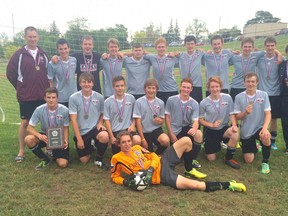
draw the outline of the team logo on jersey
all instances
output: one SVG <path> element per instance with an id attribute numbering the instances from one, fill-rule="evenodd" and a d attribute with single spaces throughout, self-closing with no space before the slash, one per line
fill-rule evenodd
<path id="1" fill-rule="evenodd" d="M 261 104 L 265 101 L 264 100 L 263 98 L 257 98 L 256 101 L 257 102 L 260 104 Z"/>
<path id="2" fill-rule="evenodd" d="M 187 106 L 186 109 L 188 110 L 192 110 L 193 109 L 192 106 Z"/>
<path id="3" fill-rule="evenodd" d="M 59 120 L 62 120 L 63 119 L 63 115 L 57 114 L 56 118 Z"/>
<path id="4" fill-rule="evenodd" d="M 132 103 L 131 102 L 127 102 L 126 101 L 125 106 L 132 106 Z"/>
<path id="5" fill-rule="evenodd" d="M 154 105 L 154 110 L 160 110 L 160 106 L 158 105 Z"/>
<path id="6" fill-rule="evenodd" d="M 228 106 L 228 102 L 222 102 L 221 105 L 223 107 Z"/>
<path id="7" fill-rule="evenodd" d="M 95 105 L 99 104 L 99 100 L 97 99 L 93 99 L 92 102 L 93 105 Z"/>
<path id="8" fill-rule="evenodd" d="M 71 63 L 70 67 L 74 69 L 75 67 L 76 69 L 76 64 L 75 63 Z"/>

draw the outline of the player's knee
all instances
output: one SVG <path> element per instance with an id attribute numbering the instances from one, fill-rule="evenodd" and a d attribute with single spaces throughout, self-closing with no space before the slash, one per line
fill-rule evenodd
<path id="1" fill-rule="evenodd" d="M 211 162 L 216 160 L 217 159 L 216 154 L 206 154 L 206 156 L 207 160 Z"/>
<path id="2" fill-rule="evenodd" d="M 133 145 L 141 145 L 141 137 L 139 135 L 135 135 L 134 137 L 133 135 Z"/>
<path id="3" fill-rule="evenodd" d="M 58 167 L 62 168 L 66 168 L 68 165 L 68 160 L 64 159 L 60 159 L 62 160 L 56 160 L 56 162 L 58 166 Z"/>
<path id="4" fill-rule="evenodd" d="M 24 139 L 24 143 L 30 148 L 34 147 L 36 145 L 35 138 L 33 135 L 27 135 Z"/>
<path id="5" fill-rule="evenodd" d="M 100 132 L 96 138 L 100 141 L 98 142 L 104 143 L 108 143 L 109 141 L 109 136 L 107 132 L 105 131 L 101 131 L 103 132 Z"/>

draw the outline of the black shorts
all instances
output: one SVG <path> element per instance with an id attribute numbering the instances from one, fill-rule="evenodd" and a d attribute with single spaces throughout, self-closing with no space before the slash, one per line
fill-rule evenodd
<path id="1" fill-rule="evenodd" d="M 114 144 L 111 146 L 113 155 L 119 152 L 120 152 L 120 147 L 116 144 L 115 146 Z M 127 131 L 127 129 L 124 129 L 124 130 L 113 132 L 114 137 L 117 137 L 118 133 L 120 133 L 122 131 Z M 133 132 L 129 133 L 133 136 L 138 134 L 136 132 Z"/>
<path id="2" fill-rule="evenodd" d="M 23 119 L 30 119 L 33 113 L 37 107 L 45 103 L 45 100 L 37 100 L 33 101 L 18 101 L 20 109 L 20 118 Z"/>
<path id="3" fill-rule="evenodd" d="M 224 126 L 222 129 L 218 130 L 213 130 L 209 128 L 206 128 L 205 131 L 205 143 L 204 145 L 206 154 L 211 154 L 219 152 L 221 149 L 221 142 L 222 140 L 225 144 L 226 143 L 229 141 L 229 138 L 224 138 L 223 136 L 229 127 L 230 126 Z"/>
<path id="4" fill-rule="evenodd" d="M 190 96 L 200 104 L 200 102 L 201 102 L 203 98 L 202 87 L 193 87 L 193 89 L 191 93 L 190 92 Z"/>
<path id="5" fill-rule="evenodd" d="M 166 104 L 167 101 L 170 96 L 173 96 L 178 94 L 178 91 L 166 92 L 160 92 L 158 91 L 156 96 L 159 98 Z"/>
<path id="6" fill-rule="evenodd" d="M 163 133 L 164 133 L 162 127 L 160 127 L 158 128 L 153 131 L 149 133 L 143 133 L 145 139 L 148 144 L 148 149 L 150 152 L 154 152 L 153 146 L 153 142 L 156 145 L 160 145 L 157 139 L 158 139 L 159 136 Z"/>
<path id="7" fill-rule="evenodd" d="M 280 118 L 281 116 L 281 96 L 269 96 L 270 105 L 271 107 L 271 111 L 272 119 Z"/>
<path id="8" fill-rule="evenodd" d="M 77 144 L 77 139 L 74 135 L 73 139 L 75 142 L 76 148 L 78 155 L 79 158 L 89 155 L 93 154 L 92 153 L 97 147 L 99 143 L 98 142 L 96 139 L 96 136 L 102 131 L 98 131 L 97 128 L 94 128 L 86 134 L 81 136 L 83 140 L 84 144 L 84 149 L 78 149 Z M 94 141 L 91 140 L 93 139 Z"/>
<path id="9" fill-rule="evenodd" d="M 163 154 L 161 156 L 161 163 L 160 180 L 161 184 L 168 185 L 174 188 L 176 188 L 176 182 L 179 174 L 174 170 L 176 165 L 177 165 L 182 162 L 181 158 L 178 157 L 174 148 L 173 145 L 172 146 L 165 150 Z"/>
<path id="10" fill-rule="evenodd" d="M 221 89 L 221 93 L 225 93 L 228 94 L 229 93 L 228 89 Z M 207 98 L 210 94 L 210 93 L 207 89 L 206 91 L 206 96 Z"/>
<path id="11" fill-rule="evenodd" d="M 193 143 L 194 140 L 193 136 L 189 135 L 188 132 L 192 127 L 188 126 L 186 126 L 182 128 L 182 129 L 176 137 L 178 138 L 176 139 L 179 139 L 185 136 L 190 138 Z"/>
<path id="12" fill-rule="evenodd" d="M 230 95 L 232 98 L 234 102 L 235 100 L 236 95 L 244 91 L 246 91 L 246 89 L 244 88 L 231 88 L 230 91 Z"/>
<path id="13" fill-rule="evenodd" d="M 260 140 L 260 138 L 259 134 L 262 129 L 262 128 L 260 129 L 254 134 L 249 138 L 247 139 L 240 139 L 242 146 L 242 153 L 254 153 L 254 154 L 258 152 L 258 150 L 256 144 L 256 140 Z M 260 143 L 262 146 L 261 140 Z"/>
<path id="14" fill-rule="evenodd" d="M 66 149 L 52 149 L 53 157 L 53 159 L 61 159 L 59 158 L 69 160 L 69 147 Z M 37 144 L 42 148 L 43 148 L 47 146 L 48 145 L 44 142 L 40 140 L 41 141 Z"/>

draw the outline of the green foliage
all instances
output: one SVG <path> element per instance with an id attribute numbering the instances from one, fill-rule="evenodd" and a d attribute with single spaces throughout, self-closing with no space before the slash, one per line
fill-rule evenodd
<path id="1" fill-rule="evenodd" d="M 207 37 L 208 31 L 205 22 L 197 19 L 193 19 L 191 24 L 188 25 L 185 31 L 185 34 L 188 35 L 193 35 L 195 36 L 197 41 L 200 41 Z"/>
<path id="2" fill-rule="evenodd" d="M 274 17 L 273 16 L 270 12 L 266 11 L 257 11 L 255 15 L 255 18 L 253 18 L 247 21 L 245 25 L 245 26 L 250 25 L 261 23 L 276 23 L 281 21 L 281 19 Z"/>
<path id="3" fill-rule="evenodd" d="M 9 59 L 11 58 L 15 51 L 16 51 L 20 48 L 19 46 L 9 45 L 5 47 L 4 50 L 4 58 L 8 60 Z"/>

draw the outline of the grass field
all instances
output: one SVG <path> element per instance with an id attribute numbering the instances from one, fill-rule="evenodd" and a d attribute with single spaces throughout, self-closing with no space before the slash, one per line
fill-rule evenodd
<path id="1" fill-rule="evenodd" d="M 153 186 L 142 192 L 135 192 L 114 184 L 110 181 L 110 173 L 96 168 L 92 162 L 86 165 L 79 164 L 74 146 L 71 138 L 70 166 L 66 169 L 59 169 L 55 163 L 43 170 L 37 172 L 33 169 L 40 161 L 26 148 L 26 162 L 19 164 L 15 163 L 14 159 L 18 150 L 18 125 L 12 124 L 19 122 L 18 106 L 16 100 L 15 91 L 3 76 L 5 72 L 5 62 L 0 64 L 0 106 L 5 109 L 6 121 L 0 124 L 0 216 L 29 215 L 37 216 L 58 215 L 80 216 L 85 215 L 123 215 L 127 216 L 134 215 L 164 216 L 169 215 L 267 215 L 287 215 L 288 183 L 287 178 L 288 156 L 283 153 L 284 147 L 281 124 L 279 126 L 277 141 L 280 150 L 271 152 L 271 158 L 270 162 L 271 172 L 268 176 L 260 173 L 259 169 L 261 162 L 261 154 L 258 154 L 255 161 L 252 165 L 244 164 L 240 148 L 234 157 L 240 162 L 241 170 L 232 169 L 223 164 L 225 150 L 219 153 L 217 161 L 210 163 L 204 157 L 203 148 L 199 156 L 199 160 L 202 165 L 202 171 L 208 174 L 207 181 L 225 181 L 234 179 L 245 184 L 247 188 L 247 193 L 242 193 L 223 191 L 208 193 L 196 191 L 180 191 L 162 185 Z M 108 164 L 111 157 L 111 149 L 109 148 L 106 153 L 104 161 Z M 184 165 L 178 165 L 177 170 L 181 175 L 184 171 Z"/>

